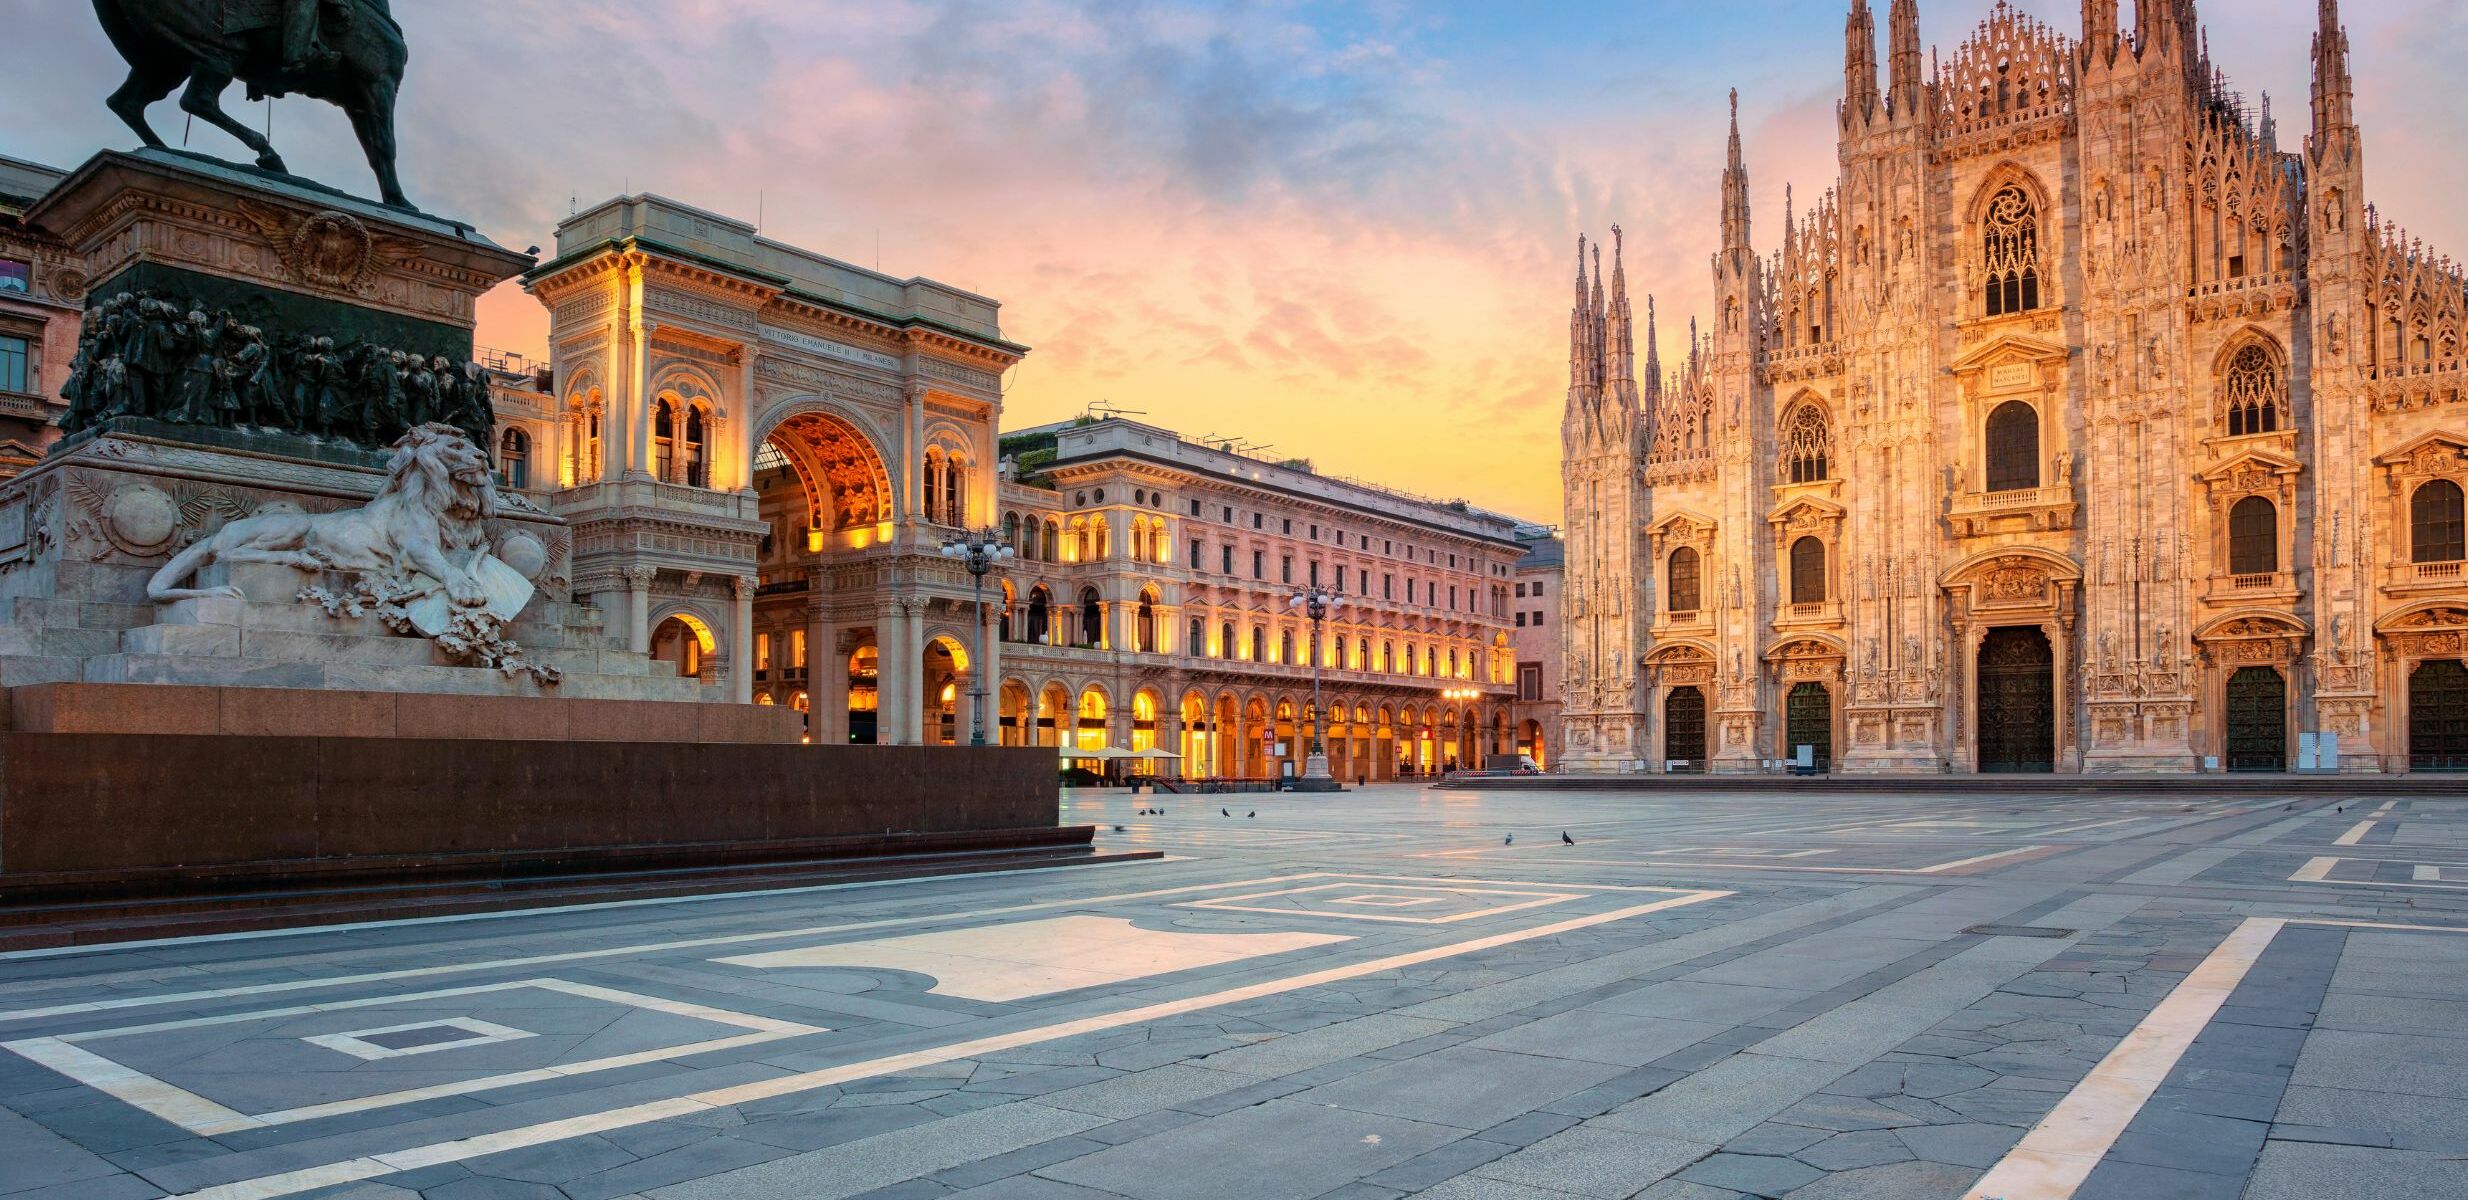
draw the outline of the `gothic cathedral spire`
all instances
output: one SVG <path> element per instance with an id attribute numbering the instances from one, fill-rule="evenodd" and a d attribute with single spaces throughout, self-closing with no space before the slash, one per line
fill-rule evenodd
<path id="1" fill-rule="evenodd" d="M 2082 17 L 2083 36 L 2080 50 L 2084 63 L 2103 68 L 2113 65 L 2120 43 L 2119 0 L 2083 0 Z"/>
<path id="2" fill-rule="evenodd" d="M 1920 111 L 1922 86 L 1922 44 L 1920 38 L 1916 0 L 1894 0 L 1889 14 L 1890 36 L 1890 83 L 1888 96 L 1889 110 L 1897 121 L 1916 119 Z"/>
<path id="3" fill-rule="evenodd" d="M 1744 163 L 1738 119 L 1738 93 L 1735 87 L 1730 94 L 1730 119 L 1727 163 L 1723 178 L 1722 243 L 1725 254 L 1745 257 L 1749 252 L 1751 234 L 1748 178 Z"/>
<path id="4" fill-rule="evenodd" d="M 1585 267 L 1587 240 L 1581 233 L 1578 238 L 1574 296 L 1570 321 L 1570 381 L 1568 403 L 1573 418 L 1580 409 L 1591 411 L 1598 404 L 1599 348 L 1593 338 L 1593 321 Z"/>
<path id="5" fill-rule="evenodd" d="M 2353 156 L 2356 146 L 2355 114 L 2347 35 L 2341 24 L 2337 0 L 2319 0 L 2319 26 L 2313 44 L 2312 117 L 2311 146 L 2318 162 L 2334 157 L 2343 160 Z"/>
<path id="6" fill-rule="evenodd" d="M 1841 124 L 1846 131 L 1863 127 L 1875 118 L 1881 102 L 1878 85 L 1874 21 L 1866 0 L 1853 0 L 1846 26 L 1845 94 Z"/>

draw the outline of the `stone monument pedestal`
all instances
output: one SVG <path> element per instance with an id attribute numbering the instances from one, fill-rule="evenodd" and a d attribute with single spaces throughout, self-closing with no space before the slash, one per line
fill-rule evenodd
<path id="1" fill-rule="evenodd" d="M 168 151 L 98 154 L 29 208 L 25 217 L 85 260 L 87 313 L 61 442 L 0 490 L 0 945 L 23 945 L 28 923 L 64 922 L 50 937 L 142 936 L 282 893 L 415 897 L 631 871 L 711 877 L 717 871 L 908 854 L 1013 854 L 1087 856 L 1089 827 L 1060 827 L 1052 755 L 1030 750 L 804 746 L 796 711 L 716 703 L 702 684 L 623 644 L 571 589 L 573 534 L 561 519 L 489 482 L 493 423 L 487 377 L 469 362 L 475 297 L 530 264 L 458 224 L 358 200 L 305 182 Z M 100 904 L 136 919 L 99 935 L 85 928 Z"/>

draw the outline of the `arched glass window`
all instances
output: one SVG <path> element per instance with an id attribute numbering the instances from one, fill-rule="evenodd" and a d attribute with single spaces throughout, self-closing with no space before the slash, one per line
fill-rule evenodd
<path id="1" fill-rule="evenodd" d="M 1820 603 L 1827 599 L 1826 547 L 1820 539 L 1812 535 L 1801 537 L 1792 543 L 1789 554 L 1791 602 L 1795 604 Z"/>
<path id="2" fill-rule="evenodd" d="M 1983 220 L 1985 313 L 1990 316 L 2029 311 L 2039 307 L 2039 220 L 2033 200 L 2019 184 L 2008 184 L 1991 199 Z"/>
<path id="3" fill-rule="evenodd" d="M 704 413 L 700 407 L 688 407 L 684 424 L 685 484 L 695 487 L 709 487 L 706 424 Z"/>
<path id="4" fill-rule="evenodd" d="M 1221 625 L 1218 658 L 1233 658 L 1236 653 L 1236 626 L 1231 622 L 1226 622 Z"/>
<path id="5" fill-rule="evenodd" d="M 1018 551 L 1020 526 L 1019 515 L 1015 512 L 1007 512 L 1004 517 L 1003 532 L 1003 543 L 1015 547 L 1015 551 L 1033 558 L 1033 546 L 1026 551 Z"/>
<path id="6" fill-rule="evenodd" d="M 1285 663 L 1296 663 L 1294 635 L 1291 630 L 1281 631 L 1279 650 L 1279 661 Z"/>
<path id="7" fill-rule="evenodd" d="M 1205 643 L 1204 622 L 1196 617 L 1188 621 L 1187 642 L 1184 653 L 1191 655 L 1202 654 Z"/>
<path id="8" fill-rule="evenodd" d="M 1675 614 L 1696 612 L 1700 606 L 1700 556 L 1694 548 L 1684 546 L 1672 551 L 1668 561 L 1667 611 Z"/>
<path id="9" fill-rule="evenodd" d="M 670 401 L 664 397 L 656 401 L 652 416 L 653 434 L 653 471 L 655 478 L 665 482 L 672 482 L 675 462 L 675 412 Z"/>
<path id="10" fill-rule="evenodd" d="M 1155 611 L 1150 597 L 1144 594 L 1138 602 L 1135 613 L 1135 630 L 1136 650 L 1141 653 L 1154 653 L 1158 651 L 1156 633 Z"/>
<path id="11" fill-rule="evenodd" d="M 2411 555 L 2414 562 L 2453 562 L 2468 558 L 2468 520 L 2464 520 L 2463 491 L 2458 484 L 2448 480 L 2437 479 L 2421 484 L 2411 498 Z"/>
<path id="12" fill-rule="evenodd" d="M 531 445 L 530 437 L 522 429 L 509 427 L 503 432 L 500 445 L 499 464 L 510 488 L 519 490 L 529 488 L 529 464 Z"/>
<path id="13" fill-rule="evenodd" d="M 1801 404 L 1785 420 L 1780 440 L 1782 448 L 1780 466 L 1785 479 L 1792 484 L 1822 481 L 1830 478 L 1830 427 L 1822 410 L 1816 404 Z"/>
<path id="14" fill-rule="evenodd" d="M 1081 595 L 1080 612 L 1081 636 L 1080 645 L 1094 647 L 1102 645 L 1103 637 L 1102 606 L 1094 589 L 1085 589 Z"/>
<path id="15" fill-rule="evenodd" d="M 1258 662 L 1266 662 L 1266 651 L 1265 628 L 1256 626 L 1251 629 L 1251 661 Z"/>
<path id="16" fill-rule="evenodd" d="M 1033 643 L 1044 643 L 1050 638 L 1050 609 L 1049 594 L 1041 585 L 1032 591 L 1027 616 L 1027 640 Z"/>
<path id="17" fill-rule="evenodd" d="M 2236 502 L 2229 513 L 2229 570 L 2234 576 L 2271 573 L 2278 570 L 2278 522 L 2276 506 L 2263 496 L 2247 496 Z"/>
<path id="18" fill-rule="evenodd" d="M 2040 466 L 2038 417 L 2035 409 L 2025 401 L 2011 400 L 1997 406 L 1990 414 L 1985 429 L 1986 471 L 1986 491 L 1993 492 L 2031 489 L 2040 486 Z"/>
<path id="19" fill-rule="evenodd" d="M 956 526 L 966 523 L 965 489 L 965 473 L 962 462 L 955 458 L 946 458 L 943 464 L 943 488 L 942 505 L 943 523 Z"/>
<path id="20" fill-rule="evenodd" d="M 1044 524 L 1044 531 L 1041 552 L 1036 556 L 1042 561 L 1055 561 L 1059 552 L 1059 524 L 1055 521 L 1049 518 Z"/>
<path id="21" fill-rule="evenodd" d="M 2222 397 L 2226 430 L 2230 437 L 2274 431 L 2285 426 L 2286 384 L 2275 355 L 2260 344 L 2247 344 L 2234 355 L 2222 380 Z"/>

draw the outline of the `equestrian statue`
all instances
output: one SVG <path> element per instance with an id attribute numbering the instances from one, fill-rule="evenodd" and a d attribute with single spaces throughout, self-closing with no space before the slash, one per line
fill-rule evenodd
<path id="1" fill-rule="evenodd" d="M 247 83 L 251 99 L 297 93 L 332 103 L 347 113 L 388 206 L 413 210 L 397 179 L 394 107 L 409 52 L 385 0 L 92 0 L 106 35 L 130 66 L 128 78 L 110 97 L 107 105 L 152 148 L 166 145 L 147 123 L 145 109 L 185 83 L 180 108 L 228 132 L 257 153 L 257 166 L 284 173 L 284 162 L 268 140 L 223 112 L 219 96 L 235 79 Z"/>

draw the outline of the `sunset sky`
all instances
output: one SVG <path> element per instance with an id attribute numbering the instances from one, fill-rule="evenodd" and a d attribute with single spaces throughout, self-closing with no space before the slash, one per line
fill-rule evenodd
<path id="1" fill-rule="evenodd" d="M 1772 248 L 1787 181 L 1809 200 L 1830 181 L 1846 0 L 1496 4 L 1137 3 L 1132 0 L 424 0 L 396 5 L 413 49 L 401 119 L 406 188 L 428 210 L 469 220 L 505 245 L 545 244 L 573 204 L 647 190 L 752 221 L 770 236 L 899 275 L 922 274 L 996 297 L 1007 334 L 1035 349 L 1007 381 L 1006 426 L 1058 419 L 1102 400 L 1188 433 L 1246 437 L 1334 472 L 1558 522 L 1557 457 L 1569 264 L 1575 234 L 1626 226 L 1632 288 L 1659 294 L 1665 354 L 1683 346 L 1688 316 L 1705 310 L 1727 87 L 1740 87 L 1761 250 Z M 2385 214 L 2447 250 L 2468 253 L 2468 94 L 2454 84 L 2468 13 L 2459 0 L 2349 0 L 2370 193 Z M 0 0 L 14 50 L 0 105 L 0 153 L 64 166 L 134 139 L 100 106 L 121 70 L 84 2 Z M 2288 149 L 2303 136 L 2315 0 L 2209 0 L 2213 53 L 2244 92 L 2272 94 Z M 339 113 L 296 98 L 277 105 L 273 133 L 296 171 L 361 192 L 370 185 Z M 516 289 L 483 303 L 481 342 L 536 352 L 546 315 Z M 1921 0 L 1924 35 L 1949 54 L 1988 5 Z M 2032 0 L 2019 5 L 2074 33 L 2079 0 Z M 222 134 L 200 129 L 192 148 L 237 154 Z M 183 117 L 167 103 L 153 115 L 177 144 Z M 233 90 L 232 110 L 253 125 L 265 114 Z"/>

